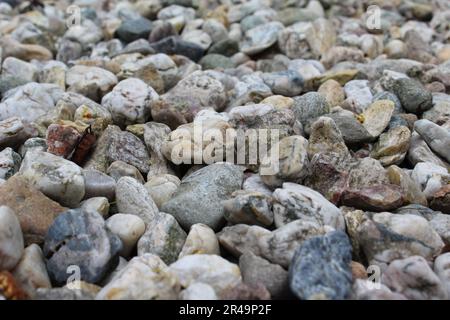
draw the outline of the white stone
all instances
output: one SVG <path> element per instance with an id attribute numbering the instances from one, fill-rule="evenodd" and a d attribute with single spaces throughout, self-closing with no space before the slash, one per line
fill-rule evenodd
<path id="1" fill-rule="evenodd" d="M 192 254 L 211 254 L 220 255 L 220 251 L 219 244 L 217 237 L 213 230 L 207 226 L 203 224 L 198 223 L 191 226 L 191 228 L 189 232 L 182 250 L 179 255 L 179 258 Z"/>
<path id="2" fill-rule="evenodd" d="M 176 176 L 168 174 L 161 174 L 161 175 L 150 177 L 147 182 L 144 186 L 158 207 L 159 209 L 167 201 L 171 198 L 173 194 L 177 189 L 181 182 L 179 178 Z"/>
<path id="3" fill-rule="evenodd" d="M 210 285 L 203 283 L 199 282 L 195 282 L 190 285 L 185 289 L 180 292 L 179 299 L 182 300 L 218 300 L 217 296 L 214 290 Z"/>
<path id="4" fill-rule="evenodd" d="M 128 214 L 123 214 L 119 213 L 112 216 L 106 220 L 106 225 L 112 233 L 116 234 L 122 241 L 123 247 L 119 254 L 124 257 L 128 257 L 135 246 L 140 237 L 144 234 L 146 226 L 143 220 L 136 215 Z"/>

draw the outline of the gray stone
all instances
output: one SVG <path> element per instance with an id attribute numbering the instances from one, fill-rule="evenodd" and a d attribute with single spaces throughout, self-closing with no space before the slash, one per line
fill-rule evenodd
<path id="1" fill-rule="evenodd" d="M 117 36 L 123 41 L 127 43 L 134 41 L 141 38 L 147 38 L 152 30 L 152 24 L 150 20 L 143 18 L 132 20 L 125 20 L 116 31 Z"/>
<path id="2" fill-rule="evenodd" d="M 139 170 L 135 167 L 122 161 L 118 160 L 111 163 L 106 172 L 108 176 L 112 177 L 116 182 L 122 177 L 128 176 L 133 178 L 137 180 L 143 184 L 145 181 L 142 175 Z"/>
<path id="3" fill-rule="evenodd" d="M 106 197 L 109 201 L 113 201 L 115 197 L 116 181 L 112 178 L 105 174 L 99 171 L 95 170 L 83 170 L 83 174 L 85 185 L 85 199 L 96 197 Z"/>
<path id="4" fill-rule="evenodd" d="M 403 108 L 409 112 L 419 114 L 428 110 L 433 106 L 431 93 L 424 88 L 421 83 L 416 80 L 408 78 L 402 78 L 395 80 L 395 81 L 392 87 L 393 91 L 402 103 Z"/>
<path id="5" fill-rule="evenodd" d="M 264 82 L 271 90 L 275 94 L 277 94 L 290 97 L 297 96 L 303 91 L 304 87 L 304 80 L 302 76 L 298 72 L 294 70 L 283 71 L 270 73 L 265 73 L 261 76 Z"/>
<path id="6" fill-rule="evenodd" d="M 242 170 L 237 166 L 226 163 L 216 163 L 203 168 L 195 172 L 183 179 L 179 187 L 171 199 L 162 206 L 162 211 L 172 214 L 180 223 L 183 228 L 188 229 L 192 225 L 196 223 L 203 223 L 214 229 L 219 228 L 223 222 L 223 218 L 224 210 L 221 201 L 228 199 L 231 195 L 231 193 L 241 188 L 243 177 Z"/>
<path id="7" fill-rule="evenodd" d="M 244 53 L 249 55 L 253 55 L 265 50 L 275 44 L 277 40 L 277 36 L 279 32 L 283 29 L 283 25 L 279 22 L 269 22 L 269 23 L 257 26 L 247 31 L 245 35 L 244 39 L 240 46 L 240 50 Z"/>
<path id="8" fill-rule="evenodd" d="M 448 162 L 450 162 L 450 131 L 444 128 L 439 126 L 428 120 L 422 119 L 423 120 L 416 121 L 414 125 L 414 130 L 420 134 L 421 136 L 435 153 L 442 157 Z"/>
<path id="9" fill-rule="evenodd" d="M 310 132 L 309 128 L 312 124 L 317 118 L 330 112 L 330 107 L 328 103 L 324 97 L 320 94 L 316 92 L 309 92 L 301 96 L 294 98 L 294 104 L 292 108 L 294 112 L 296 119 L 302 124 L 305 131 Z"/>
<path id="10" fill-rule="evenodd" d="M 66 212 L 60 215 L 55 219 L 46 236 L 43 251 L 46 258 L 46 263 L 50 278 L 56 283 L 60 285 L 64 284 L 74 271 L 69 268 L 72 266 L 78 266 L 82 280 L 91 283 L 96 283 L 102 280 L 110 269 L 114 268 L 118 262 L 118 253 L 122 247 L 121 241 L 118 237 L 107 230 L 104 219 L 97 213 L 84 211 L 80 209 L 74 209 Z"/>
<path id="11" fill-rule="evenodd" d="M 0 206 L 0 269 L 5 270 L 12 270 L 19 262 L 24 251 L 24 241 L 19 221 L 14 212 L 8 207 L 4 206 Z"/>
<path id="12" fill-rule="evenodd" d="M 21 158 L 19 154 L 15 152 L 10 148 L 8 148 L 10 147 L 6 148 L 0 152 L 0 178 L 5 180 L 9 178 L 15 174 L 19 169 L 20 168 Z"/>

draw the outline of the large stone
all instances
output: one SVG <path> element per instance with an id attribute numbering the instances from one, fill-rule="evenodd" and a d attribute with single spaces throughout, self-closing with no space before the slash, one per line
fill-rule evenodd
<path id="1" fill-rule="evenodd" d="M 41 244 L 43 241 L 48 229 L 56 217 L 67 209 L 47 197 L 41 192 L 30 185 L 26 180 L 19 176 L 14 176 L 0 186 L 0 205 L 4 205 L 10 207 L 18 217 L 24 237 L 25 243 L 34 243 Z"/>
<path id="2" fill-rule="evenodd" d="M 431 93 L 425 89 L 421 83 L 416 80 L 409 78 L 400 78 L 396 79 L 392 86 L 392 90 L 400 100 L 402 104 L 403 108 L 409 112 L 419 114 L 428 110 L 433 106 Z"/>
<path id="3" fill-rule="evenodd" d="M 241 187 L 243 176 L 242 170 L 237 166 L 227 163 L 216 163 L 203 168 L 195 172 L 183 179 L 179 187 L 171 199 L 162 206 L 162 211 L 172 214 L 180 223 L 183 228 L 188 229 L 195 223 L 203 223 L 214 229 L 218 229 L 223 222 L 223 218 L 224 210 L 221 201 L 228 199 L 235 190 L 239 190 Z"/>
<path id="4" fill-rule="evenodd" d="M 64 206 L 75 207 L 81 202 L 85 194 L 85 186 L 81 168 L 72 162 L 49 153 L 37 150 L 31 150 L 25 155 L 19 172 L 28 182 L 46 195 Z"/>
<path id="5" fill-rule="evenodd" d="M 66 212 L 60 215 L 55 219 L 46 236 L 43 251 L 46 258 L 46 264 L 49 275 L 53 282 L 60 285 L 64 284 L 74 271 L 77 272 L 72 266 L 78 267 L 79 274 L 82 280 L 91 283 L 98 283 L 105 277 L 108 271 L 116 266 L 118 262 L 118 253 L 122 247 L 121 240 L 107 229 L 104 221 L 100 214 L 79 209 L 74 209 Z"/>
<path id="6" fill-rule="evenodd" d="M 291 264 L 289 271 L 289 281 L 291 289 L 296 296 L 301 299 L 344 299 L 348 297 L 350 293 L 352 284 L 352 275 L 350 266 L 352 254 L 352 248 L 346 234 L 341 231 L 336 231 L 323 236 L 315 237 L 305 241 L 297 250 Z"/>

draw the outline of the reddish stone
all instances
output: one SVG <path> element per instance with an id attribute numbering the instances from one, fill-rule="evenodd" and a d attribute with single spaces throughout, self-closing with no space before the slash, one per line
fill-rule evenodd
<path id="1" fill-rule="evenodd" d="M 72 127 L 58 124 L 51 124 L 47 130 L 47 137 L 46 137 L 48 149 L 47 151 L 53 154 L 67 158 L 72 152 L 75 148 L 78 143 L 79 139 L 81 138 L 81 134 L 77 130 Z"/>
<path id="2" fill-rule="evenodd" d="M 383 185 L 379 185 L 367 187 L 357 190 L 348 189 L 343 192 L 341 199 L 342 204 L 359 209 L 371 211 L 387 211 L 394 210 L 402 206 L 404 202 L 404 197 L 402 189 L 398 186 L 390 184 Z"/>
<path id="3" fill-rule="evenodd" d="M 6 299 L 11 300 L 22 300 L 27 299 L 27 295 L 26 294 L 20 287 L 15 280 L 13 276 L 10 272 L 6 271 L 1 271 L 0 274 L 0 294 L 4 296 Z"/>

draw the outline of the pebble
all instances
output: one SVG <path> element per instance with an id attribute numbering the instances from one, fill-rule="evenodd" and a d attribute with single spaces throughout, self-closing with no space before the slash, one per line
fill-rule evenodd
<path id="1" fill-rule="evenodd" d="M 21 158 L 19 154 L 14 151 L 11 148 L 7 147 L 0 152 L 0 178 L 3 179 L 7 180 L 8 179 L 12 176 L 19 170 L 21 162 Z"/>
<path id="2" fill-rule="evenodd" d="M 294 70 L 283 71 L 270 73 L 265 73 L 261 76 L 264 82 L 271 90 L 275 94 L 286 96 L 290 97 L 297 96 L 303 91 L 303 87 L 304 81 L 302 77 L 299 73 Z"/>
<path id="3" fill-rule="evenodd" d="M 298 298 L 312 300 L 336 299 L 341 300 L 349 296 L 351 290 L 352 280 L 352 275 L 350 266 L 351 260 L 351 246 L 347 235 L 341 231 L 336 231 L 323 236 L 314 237 L 304 242 L 297 250 L 293 258 L 292 264 L 289 269 L 289 282 L 291 290 Z"/>
<path id="4" fill-rule="evenodd" d="M 43 252 L 46 259 L 46 264 L 49 275 L 53 282 L 60 285 L 65 283 L 73 271 L 71 266 L 77 266 L 80 272 L 81 280 L 91 283 L 97 283 L 103 279 L 109 270 L 115 267 L 118 262 L 118 253 L 122 248 L 122 244 L 120 238 L 110 232 L 106 227 L 105 222 L 100 214 L 80 209 L 74 209 L 65 212 L 57 217 L 51 225 L 45 238 Z"/>
<path id="5" fill-rule="evenodd" d="M 113 201 L 115 197 L 116 181 L 104 173 L 97 170 L 83 170 L 82 173 L 84 178 L 85 186 L 85 199 L 97 197 L 106 197 L 109 201 Z"/>
<path id="6" fill-rule="evenodd" d="M 447 130 L 426 119 L 422 119 L 415 122 L 414 126 L 414 130 L 420 134 L 420 135 L 425 141 L 433 151 L 450 163 L 450 151 L 448 147 L 450 144 L 450 132 Z"/>
<path id="7" fill-rule="evenodd" d="M 50 289 L 52 286 L 47 271 L 42 250 L 37 244 L 32 244 L 25 248 L 21 259 L 12 272 L 15 279 L 30 298 L 35 295 L 37 289 L 42 288 Z"/>
<path id="8" fill-rule="evenodd" d="M 378 142 L 374 144 L 374 147 L 370 154 L 372 158 L 378 159 L 383 166 L 388 166 L 394 164 L 401 164 L 405 158 L 407 152 L 409 148 L 411 133 L 407 127 L 403 126 L 397 126 L 384 133 L 379 136 Z"/>
<path id="9" fill-rule="evenodd" d="M 207 226 L 200 223 L 192 225 L 188 233 L 181 251 L 179 255 L 179 259 L 185 256 L 192 254 L 201 254 L 220 255 L 220 251 L 219 244 L 217 237 L 213 230 Z"/>
<path id="10" fill-rule="evenodd" d="M 54 201 L 50 199 L 37 189 L 29 184 L 23 177 L 17 176 L 13 176 L 0 186 L 0 204 L 8 207 L 12 209 L 19 220 L 25 243 L 27 244 L 34 243 L 41 244 L 49 228 L 57 216 L 67 210 Z"/>
<path id="11" fill-rule="evenodd" d="M 233 198 L 222 202 L 224 209 L 224 218 L 231 224 L 243 224 L 267 226 L 272 225 L 274 218 L 272 208 L 273 199 L 260 192 L 239 190 L 232 194 Z"/>
<path id="12" fill-rule="evenodd" d="M 30 150 L 24 157 L 19 173 L 22 177 L 26 179 L 29 183 L 47 196 L 64 206 L 73 207 L 77 206 L 81 201 L 85 194 L 85 186 L 81 168 L 72 162 L 49 153 L 37 150 Z"/>
<path id="13" fill-rule="evenodd" d="M 385 129 L 388 125 L 391 119 L 395 106 L 393 102 L 388 100 L 378 100 L 369 106 L 362 114 L 364 120 L 363 125 L 370 134 L 374 137 L 378 137 Z"/>
<path id="14" fill-rule="evenodd" d="M 330 79 L 321 84 L 317 91 L 318 93 L 322 94 L 325 98 L 327 102 L 331 107 L 340 106 L 341 106 L 345 99 L 345 93 L 341 85 L 336 81 L 332 79 Z"/>
<path id="15" fill-rule="evenodd" d="M 275 190 L 272 196 L 278 201 L 274 205 L 274 219 L 276 227 L 280 227 L 292 221 L 299 219 L 312 221 L 322 226 L 329 226 L 337 230 L 344 229 L 345 224 L 343 216 L 338 208 L 327 200 L 319 193 L 307 187 L 293 183 L 285 182 L 283 187 Z"/>
<path id="16" fill-rule="evenodd" d="M 307 130 L 317 118 L 330 112 L 330 107 L 324 97 L 318 93 L 313 92 L 309 92 L 298 97 L 294 97 L 294 104 L 292 107 L 296 118 L 302 125 L 304 130 Z"/>
<path id="17" fill-rule="evenodd" d="M 18 117 L 11 117 L 0 121 L 0 148 L 15 147 L 20 145 L 28 139 L 37 135 L 38 133 L 36 128 L 28 123 L 23 121 Z"/>
<path id="18" fill-rule="evenodd" d="M 164 203 L 171 199 L 173 194 L 178 188 L 181 182 L 179 178 L 176 176 L 168 174 L 160 174 L 160 175 L 149 177 L 147 182 L 144 186 L 154 201 L 158 208 L 161 208 Z"/>
<path id="19" fill-rule="evenodd" d="M 119 27 L 116 31 L 117 36 L 124 42 L 129 43 L 142 38 L 147 38 L 152 30 L 152 24 L 150 20 L 143 18 L 132 20 L 125 20 Z"/>
<path id="20" fill-rule="evenodd" d="M 142 184 L 134 178 L 128 177 L 123 177 L 118 180 L 116 187 L 116 204 L 119 212 L 137 215 L 139 217 L 146 223 L 146 225 L 150 224 L 159 212 L 158 208 L 155 203 Z"/>
<path id="21" fill-rule="evenodd" d="M 19 263 L 24 251 L 24 243 L 20 223 L 13 210 L 5 206 L 0 206 L 0 258 L 0 269 L 5 270 L 11 270 Z"/>
<path id="22" fill-rule="evenodd" d="M 336 124 L 332 118 L 326 117 L 321 117 L 312 124 L 311 129 L 308 146 L 308 155 L 311 159 L 315 154 L 324 153 L 333 153 L 337 154 L 339 158 L 344 159 L 349 156 L 349 151 L 346 145 L 343 137 Z"/>
<path id="23" fill-rule="evenodd" d="M 434 266 L 433 270 L 434 272 L 439 278 L 442 285 L 446 291 L 448 297 L 450 293 L 450 276 L 448 264 L 450 256 L 450 253 L 444 253 L 436 258 L 434 262 Z"/>
<path id="24" fill-rule="evenodd" d="M 187 287 L 187 288 L 181 291 L 179 297 L 180 300 L 218 300 L 218 298 L 214 290 L 210 285 L 200 282 L 195 282 L 191 284 Z"/>
<path id="25" fill-rule="evenodd" d="M 180 185 L 173 195 L 173 197 L 162 206 L 162 211 L 172 214 L 178 221 L 183 228 L 188 229 L 195 223 L 204 223 L 216 231 L 223 223 L 224 210 L 221 201 L 225 200 L 235 191 L 240 189 L 244 175 L 238 166 L 227 163 L 220 163 L 207 166 L 193 173 L 182 180 Z"/>
<path id="26" fill-rule="evenodd" d="M 404 295 L 407 299 L 416 300 L 434 300 L 447 299 L 447 293 L 438 276 L 433 271 L 423 257 L 417 256 L 413 256 L 400 260 L 394 260 L 383 273 L 381 281 L 393 291 Z"/>
<path id="27" fill-rule="evenodd" d="M 106 218 L 107 217 L 109 213 L 110 205 L 108 199 L 105 197 L 92 197 L 90 198 L 85 200 L 81 202 L 80 207 L 81 208 L 86 211 L 91 211 L 99 213 L 102 217 Z"/>
<path id="28" fill-rule="evenodd" d="M 280 30 L 283 29 L 283 25 L 279 22 L 274 21 L 269 23 L 257 26 L 245 32 L 244 38 L 240 45 L 240 50 L 244 53 L 249 55 L 253 55 L 261 52 L 275 44 L 277 40 L 277 35 Z"/>
<path id="29" fill-rule="evenodd" d="M 176 299 L 180 290 L 180 285 L 174 272 L 157 256 L 150 254 L 144 254 L 146 255 L 134 257 L 123 269 L 119 271 L 113 279 L 97 293 L 95 300 L 151 300 L 155 299 L 168 300 L 172 300 Z"/>
<path id="30" fill-rule="evenodd" d="M 203 254 L 197 254 L 193 255 L 186 255 L 169 266 L 169 270 L 175 274 L 178 278 L 182 287 L 187 288 L 193 283 L 198 282 L 204 283 L 210 285 L 214 290 L 219 298 L 225 293 L 227 289 L 232 288 L 242 280 L 240 270 L 238 265 L 232 263 L 217 255 Z"/>
<path id="31" fill-rule="evenodd" d="M 141 183 L 145 183 L 145 181 L 142 175 L 138 169 L 132 165 L 131 165 L 119 160 L 118 160 L 111 163 L 106 172 L 108 176 L 112 178 L 117 182 L 120 178 L 125 177 L 130 177 L 135 179 Z"/>
<path id="32" fill-rule="evenodd" d="M 166 264 L 170 264 L 176 261 L 182 249 L 186 239 L 186 234 L 177 221 L 173 216 L 160 212 L 150 224 L 148 224 L 145 233 L 140 238 L 137 244 L 137 249 L 138 255 L 142 255 L 149 253 L 159 256 Z"/>
<path id="33" fill-rule="evenodd" d="M 395 81 L 392 87 L 393 92 L 400 100 L 404 109 L 412 113 L 419 114 L 428 110 L 432 108 L 432 97 L 431 93 L 426 90 L 418 81 L 408 78 L 402 78 L 395 80 Z"/>
<path id="34" fill-rule="evenodd" d="M 122 243 L 122 248 L 118 253 L 123 257 L 129 257 L 132 251 L 135 247 L 138 241 L 144 233 L 146 228 L 144 221 L 136 215 L 129 214 L 125 214 L 117 213 L 112 216 L 106 220 L 106 226 L 111 232 L 119 237 Z"/>

